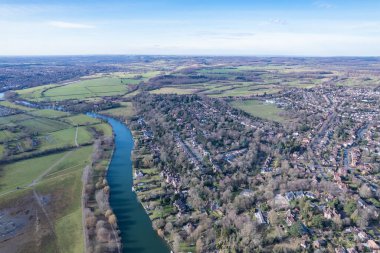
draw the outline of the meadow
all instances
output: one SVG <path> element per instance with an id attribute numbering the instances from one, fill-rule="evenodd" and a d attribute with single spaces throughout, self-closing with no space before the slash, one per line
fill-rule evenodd
<path id="1" fill-rule="evenodd" d="M 35 87 L 17 91 L 17 94 L 23 99 L 36 102 L 43 102 L 71 100 L 88 100 L 111 96 L 121 96 L 127 94 L 129 85 L 136 85 L 149 79 L 161 73 L 160 71 L 148 71 L 142 72 L 141 70 L 131 73 L 118 72 L 109 74 L 99 74 L 81 78 L 80 80 L 64 84 L 53 84 Z"/>
<path id="2" fill-rule="evenodd" d="M 110 109 L 101 111 L 99 113 L 113 117 L 125 119 L 128 117 L 132 116 L 134 112 L 133 110 L 133 106 L 131 102 L 120 102 L 120 107 Z"/>
<path id="3" fill-rule="evenodd" d="M 36 202 L 31 201 L 37 197 L 45 199 L 46 212 L 39 215 L 42 224 L 46 224 L 50 219 L 54 228 L 46 236 L 53 236 L 57 239 L 44 240 L 36 249 L 40 252 L 49 252 L 58 249 L 62 252 L 73 253 L 83 251 L 83 246 L 81 197 L 83 168 L 90 164 L 93 147 L 93 129 L 108 136 L 112 135 L 112 129 L 105 123 L 82 114 L 74 115 L 69 113 L 51 110 L 42 110 L 25 108 L 12 103 L 3 101 L 2 106 L 19 109 L 18 114 L 0 118 L 0 155 L 7 154 L 0 159 L 0 163 L 5 159 L 18 159 L 1 165 L 0 184 L 0 203 L 3 210 L 11 208 L 15 210 L 28 208 L 35 209 Z M 33 227 L 28 233 L 35 239 Z M 28 238 L 28 234 L 24 234 L 25 238 Z M 22 202 L 29 199 L 27 203 Z"/>
<path id="4" fill-rule="evenodd" d="M 231 102 L 231 106 L 235 108 L 240 109 L 252 115 L 253 116 L 261 118 L 268 120 L 279 122 L 284 122 L 285 118 L 285 117 L 281 116 L 282 109 L 279 108 L 275 105 L 267 102 L 256 100 L 239 100 Z"/>

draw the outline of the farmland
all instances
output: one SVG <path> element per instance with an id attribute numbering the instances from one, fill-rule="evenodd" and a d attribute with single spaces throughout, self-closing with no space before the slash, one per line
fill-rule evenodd
<path id="1" fill-rule="evenodd" d="M 128 87 L 132 85 L 137 85 L 142 82 L 149 80 L 151 78 L 161 73 L 157 71 L 149 71 L 141 73 L 137 71 L 134 73 L 122 73 L 118 72 L 114 73 L 85 77 L 78 81 L 61 84 L 53 84 L 30 88 L 28 89 L 17 91 L 18 95 L 22 98 L 30 101 L 39 102 L 64 101 L 65 100 L 92 100 L 98 98 L 114 96 L 119 96 L 129 93 Z"/>

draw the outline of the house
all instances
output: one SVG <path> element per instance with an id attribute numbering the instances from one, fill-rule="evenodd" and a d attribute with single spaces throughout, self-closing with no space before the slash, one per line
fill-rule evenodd
<path id="1" fill-rule="evenodd" d="M 317 239 L 319 240 L 315 240 L 313 243 L 313 247 L 316 249 L 320 249 L 319 248 L 327 246 L 327 244 L 326 240 L 322 239 Z"/>
<path id="2" fill-rule="evenodd" d="M 335 208 L 330 208 L 328 207 L 324 209 L 324 218 L 328 219 L 339 218 L 340 218 L 340 214 L 337 212 L 336 212 Z"/>
<path id="3" fill-rule="evenodd" d="M 366 209 L 367 207 L 366 203 L 361 199 L 359 199 L 358 202 L 359 206 L 362 208 Z"/>
<path id="4" fill-rule="evenodd" d="M 296 222 L 294 221 L 296 221 L 294 216 L 290 209 L 286 212 L 286 220 L 285 220 L 288 226 L 290 226 Z"/>
<path id="5" fill-rule="evenodd" d="M 264 216 L 263 212 L 260 210 L 258 210 L 255 214 L 255 216 L 257 220 L 259 223 L 260 224 L 267 224 L 267 221 L 265 217 Z"/>
<path id="6" fill-rule="evenodd" d="M 194 230 L 195 229 L 194 225 L 190 222 L 186 224 L 183 228 L 188 234 L 191 234 Z"/>
<path id="7" fill-rule="evenodd" d="M 177 208 L 180 213 L 185 213 L 187 211 L 187 207 L 185 203 L 181 200 L 179 199 L 175 201 L 173 205 Z"/>
<path id="8" fill-rule="evenodd" d="M 243 190 L 240 194 L 241 196 L 248 197 L 253 197 L 254 196 L 254 192 L 252 190 L 247 189 Z"/>
<path id="9" fill-rule="evenodd" d="M 286 193 L 285 194 L 285 198 L 289 201 L 293 200 L 295 197 L 293 192 L 288 192 Z"/>
<path id="10" fill-rule="evenodd" d="M 347 253 L 346 249 L 343 247 L 338 247 L 340 248 L 335 248 L 335 253 Z"/>
<path id="11" fill-rule="evenodd" d="M 368 247 L 375 252 L 379 252 L 380 251 L 380 247 L 376 242 L 372 240 L 368 240 L 367 243 Z"/>
<path id="12" fill-rule="evenodd" d="M 358 233 L 358 236 L 361 241 L 364 241 L 368 239 L 368 238 L 367 234 L 363 231 L 362 231 Z"/>
<path id="13" fill-rule="evenodd" d="M 307 198 L 314 199 L 317 197 L 312 193 L 308 191 L 305 191 L 304 193 Z"/>
<path id="14" fill-rule="evenodd" d="M 303 191 L 297 191 L 293 193 L 295 194 L 294 195 L 296 199 L 299 199 L 304 197 L 305 196 Z"/>
<path id="15" fill-rule="evenodd" d="M 140 179 L 143 178 L 144 175 L 142 171 L 135 171 L 135 177 L 136 179 Z"/>

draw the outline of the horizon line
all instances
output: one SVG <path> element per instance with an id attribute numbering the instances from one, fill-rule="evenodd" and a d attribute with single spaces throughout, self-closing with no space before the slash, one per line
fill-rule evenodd
<path id="1" fill-rule="evenodd" d="M 254 54 L 105 54 L 99 53 L 101 54 L 39 54 L 21 55 L 23 54 L 1 55 L 0 53 L 0 58 L 9 58 L 26 57 L 24 58 L 31 57 L 86 57 L 91 56 L 89 57 L 110 56 L 145 56 L 166 57 L 232 57 L 251 57 L 274 58 L 286 57 L 293 58 L 380 58 L 380 55 L 285 55 L 287 54 L 281 55 L 282 54 L 277 55 L 263 54 L 264 55 Z"/>

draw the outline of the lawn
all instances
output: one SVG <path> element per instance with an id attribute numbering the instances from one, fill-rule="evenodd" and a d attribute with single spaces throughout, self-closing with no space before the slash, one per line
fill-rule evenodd
<path id="1" fill-rule="evenodd" d="M 269 103 L 257 100 L 238 100 L 240 101 L 235 101 L 231 103 L 232 106 L 236 108 L 240 109 L 252 115 L 253 116 L 273 121 L 280 122 L 284 122 L 285 118 L 279 114 L 282 110 L 274 105 Z"/>

